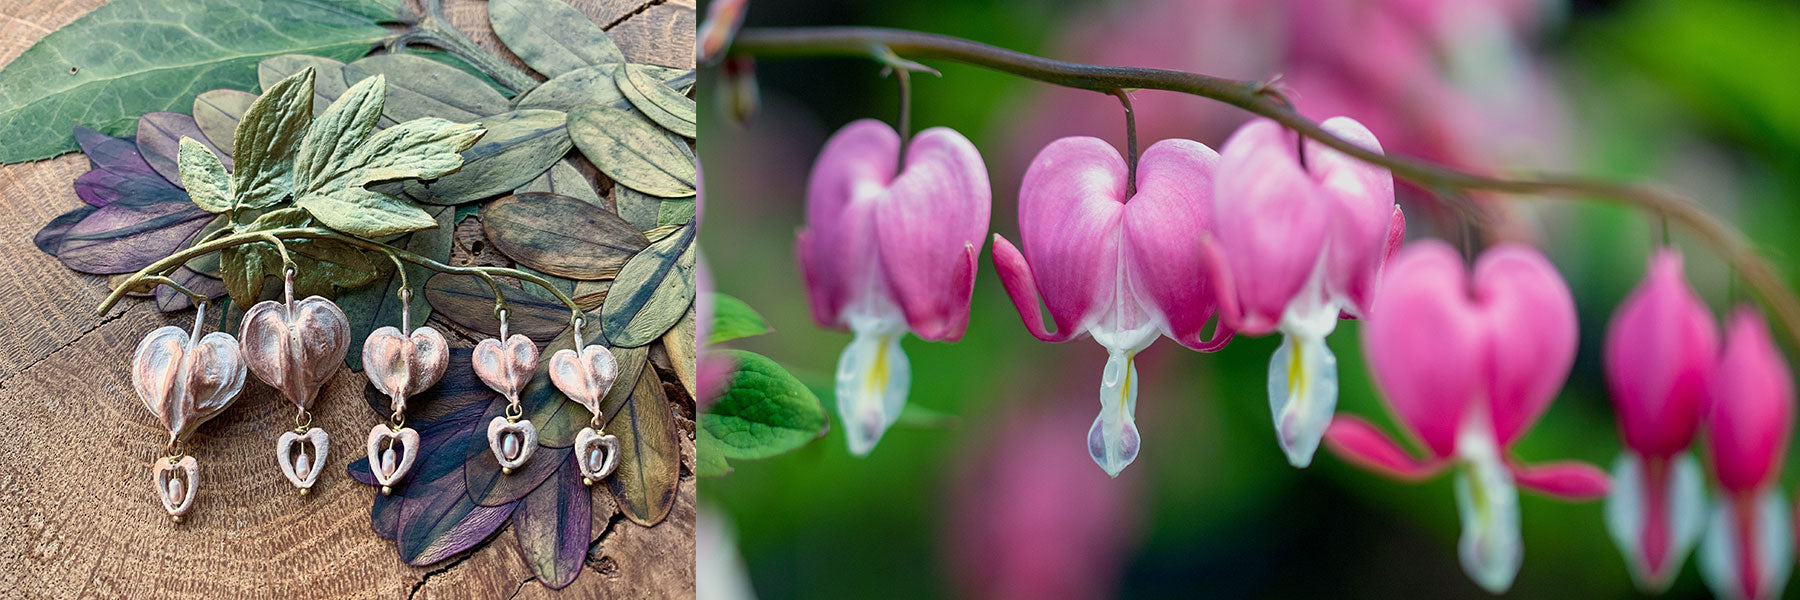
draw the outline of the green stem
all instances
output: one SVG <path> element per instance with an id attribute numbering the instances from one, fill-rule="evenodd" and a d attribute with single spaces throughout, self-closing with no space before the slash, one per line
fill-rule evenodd
<path id="1" fill-rule="evenodd" d="M 1626 184 L 1575 175 L 1549 173 L 1506 178 L 1483 175 L 1408 156 L 1369 150 L 1324 130 L 1318 122 L 1307 119 L 1273 93 L 1267 82 L 1233 80 L 1174 70 L 1092 65 L 1048 59 L 955 37 L 894 29 L 854 27 L 824 27 L 816 28 L 744 28 L 736 37 L 730 52 L 767 59 L 830 56 L 869 56 L 871 47 L 881 47 L 905 57 L 949 60 L 1066 87 L 1109 93 L 1122 89 L 1150 89 L 1171 91 L 1214 99 L 1275 121 L 1306 137 L 1431 189 L 1440 187 L 1532 195 L 1563 195 L 1625 204 L 1660 215 L 1691 231 L 1701 243 L 1719 254 L 1736 270 L 1781 325 L 1793 345 L 1800 349 L 1800 302 L 1768 262 L 1755 251 L 1741 232 L 1709 213 L 1687 197 L 1646 185 Z"/>
<path id="2" fill-rule="evenodd" d="M 292 239 L 333 240 L 371 251 L 381 252 L 391 258 L 420 265 L 439 272 L 478 276 L 495 289 L 497 302 L 504 306 L 495 275 L 505 276 L 534 284 L 548 291 L 570 310 L 572 320 L 580 317 L 582 311 L 569 297 L 547 280 L 537 275 L 510 268 L 482 266 L 457 267 L 445 264 L 413 253 L 378 243 L 320 228 L 302 227 L 277 229 L 226 236 L 198 244 L 157 261 L 135 273 L 114 289 L 95 311 L 103 315 L 119 302 L 126 293 L 144 285 L 169 285 L 193 298 L 201 298 L 158 272 L 174 268 L 198 256 L 247 243 L 274 243 L 286 253 L 281 240 Z"/>

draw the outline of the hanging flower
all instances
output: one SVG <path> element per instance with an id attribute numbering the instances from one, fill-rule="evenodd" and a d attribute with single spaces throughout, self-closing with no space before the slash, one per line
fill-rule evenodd
<path id="1" fill-rule="evenodd" d="M 1594 466 L 1571 462 L 1527 467 L 1506 455 L 1510 445 L 1526 433 L 1554 399 L 1573 363 L 1577 340 L 1576 313 L 1568 287 L 1549 262 L 1535 250 L 1517 245 L 1493 246 L 1478 259 L 1471 277 L 1456 251 L 1441 241 L 1424 241 L 1402 250 L 1383 280 L 1378 304 L 1369 312 L 1362 342 L 1375 380 L 1394 416 L 1427 451 L 1427 459 L 1416 458 L 1365 420 L 1340 415 L 1326 432 L 1326 444 L 1349 462 L 1403 479 L 1424 479 L 1448 467 L 1456 469 L 1455 491 L 1463 529 L 1458 551 L 1465 571 L 1482 587 L 1497 594 L 1509 588 L 1522 561 L 1517 486 L 1571 499 L 1592 499 L 1606 494 L 1608 477 Z"/>
<path id="2" fill-rule="evenodd" d="M 974 145 L 952 129 L 933 128 L 920 132 L 907 147 L 903 165 L 900 160 L 901 139 L 893 129 L 878 120 L 862 120 L 847 125 L 828 140 L 811 173 L 807 203 L 807 226 L 798 234 L 798 252 L 813 316 L 824 327 L 847 327 L 855 337 L 841 355 L 836 376 L 837 403 L 852 453 L 866 456 L 903 407 L 910 383 L 910 368 L 899 344 L 908 331 L 926 340 L 957 341 L 966 329 L 977 260 L 988 225 L 991 193 L 985 167 Z"/>
<path id="3" fill-rule="evenodd" d="M 1336 359 L 1324 342 L 1342 313 L 1357 317 L 1367 313 L 1382 264 L 1404 235 L 1404 218 L 1395 203 L 1392 177 L 1387 171 L 1315 142 L 1304 142 L 1276 122 L 1260 118 L 1241 127 L 1224 145 L 1216 186 L 1217 239 L 1222 261 L 1229 265 L 1230 283 L 1224 304 L 1238 332 L 1255 336 L 1280 331 L 1284 341 L 1271 359 L 1267 386 L 1277 439 L 1292 466 L 1308 467 L 1337 403 Z M 1352 119 L 1337 116 L 1322 123 L 1326 130 L 1366 148 L 1380 151 L 1380 145 L 1368 130 Z"/>
<path id="4" fill-rule="evenodd" d="M 1028 330 L 1041 341 L 1065 342 L 1086 332 L 1109 352 L 1100 390 L 1101 411 L 1087 434 L 1088 453 L 1103 470 L 1115 476 L 1136 458 L 1141 443 L 1134 421 L 1137 388 L 1134 357 L 1162 334 L 1193 350 L 1212 351 L 1223 347 L 1231 336 L 1228 328 L 1218 327 L 1210 338 L 1202 330 L 1217 308 L 1199 242 L 1210 230 L 1212 178 L 1220 158 L 1211 148 L 1189 140 L 1164 140 L 1150 147 L 1142 156 L 1136 173 L 1135 194 L 1128 194 L 1129 169 L 1114 147 L 1094 137 L 1067 137 L 1051 143 L 1037 155 L 1023 179 L 1019 208 L 1023 253 L 996 233 L 993 262 Z M 1040 295 L 1057 329 L 1048 332 L 1039 315 Z"/>
<path id="5" fill-rule="evenodd" d="M 1782 492 L 1776 481 L 1791 429 L 1794 410 L 1793 386 L 1788 369 L 1768 334 L 1766 325 L 1752 307 L 1738 308 L 1729 321 L 1723 351 L 1708 380 L 1706 401 L 1709 406 L 1708 442 L 1714 475 L 1722 496 L 1714 506 L 1701 547 L 1700 570 L 1715 594 L 1721 598 L 1751 600 L 1780 597 L 1792 566 L 1792 532 Z"/>
<path id="6" fill-rule="evenodd" d="M 1635 582 L 1647 592 L 1664 590 L 1702 531 L 1705 503 L 1701 469 L 1688 449 L 1702 420 L 1707 381 L 1718 350 L 1718 334 L 1709 311 L 1684 280 L 1681 254 L 1673 249 L 1663 249 L 1652 258 L 1645 279 L 1620 306 L 1608 327 L 1605 355 L 1606 375 L 1626 450 L 1616 461 L 1612 473 L 1615 485 L 1606 502 L 1606 524 L 1625 555 Z"/>

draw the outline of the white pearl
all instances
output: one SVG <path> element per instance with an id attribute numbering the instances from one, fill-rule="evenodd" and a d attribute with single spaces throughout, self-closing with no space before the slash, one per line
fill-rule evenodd
<path id="1" fill-rule="evenodd" d="M 381 469 L 384 476 L 391 477 L 394 473 L 397 467 L 397 459 L 394 448 L 390 447 L 383 452 L 381 459 Z"/>
<path id="2" fill-rule="evenodd" d="M 595 471 L 599 469 L 603 463 L 603 454 L 601 449 L 597 446 L 590 448 L 586 467 L 590 471 Z"/>
<path id="3" fill-rule="evenodd" d="M 178 477 L 173 477 L 169 480 L 168 487 L 170 498 L 178 504 L 185 498 L 184 491 L 184 484 L 182 479 Z"/>
<path id="4" fill-rule="evenodd" d="M 513 460 L 518 457 L 520 449 L 518 435 L 512 433 L 508 433 L 502 437 L 502 454 L 509 460 Z"/>
<path id="5" fill-rule="evenodd" d="M 296 476 L 302 479 L 306 478 L 310 471 L 311 463 L 310 458 L 302 452 L 296 460 L 294 469 Z"/>

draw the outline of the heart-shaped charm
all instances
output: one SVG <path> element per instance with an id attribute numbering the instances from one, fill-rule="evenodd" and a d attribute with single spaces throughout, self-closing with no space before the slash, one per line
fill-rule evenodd
<path id="1" fill-rule="evenodd" d="M 303 435 L 290 431 L 284 432 L 278 439 L 276 447 L 276 456 L 284 475 L 304 494 L 316 481 L 327 459 L 329 447 L 327 434 L 324 430 L 315 427 L 310 429 Z M 309 455 L 302 446 L 303 442 L 311 445 L 313 452 Z"/>
<path id="2" fill-rule="evenodd" d="M 558 350 L 550 360 L 550 378 L 556 387 L 567 396 L 588 408 L 589 412 L 596 415 L 600 414 L 599 405 L 617 379 L 619 367 L 615 357 L 607 348 L 599 345 L 588 345 L 578 353 L 571 349 Z"/>
<path id="3" fill-rule="evenodd" d="M 492 452 L 506 474 L 520 467 L 531 457 L 537 446 L 537 431 L 531 422 L 526 420 L 510 421 L 505 416 L 496 416 L 489 424 L 487 430 L 487 438 Z"/>
<path id="4" fill-rule="evenodd" d="M 620 443 L 617 437 L 612 435 L 603 435 L 590 427 L 579 432 L 574 443 L 574 447 L 579 469 L 583 476 L 584 484 L 590 485 L 603 479 L 614 471 L 618 465 L 620 448 Z"/>
<path id="5" fill-rule="evenodd" d="M 184 456 L 178 460 L 158 459 L 153 468 L 153 484 L 164 507 L 175 522 L 180 522 L 182 516 L 189 511 L 196 496 L 197 482 L 197 462 L 193 456 Z"/>
<path id="6" fill-rule="evenodd" d="M 325 382 L 335 372 L 347 353 L 350 337 L 348 320 L 343 310 L 330 300 L 316 295 L 292 303 L 291 311 L 288 304 L 272 300 L 260 302 L 244 313 L 239 336 L 244 359 L 250 371 L 279 391 L 302 412 L 308 410 Z"/>
<path id="7" fill-rule="evenodd" d="M 368 457 L 373 475 L 382 488 L 384 494 L 391 492 L 391 486 L 406 475 L 416 460 L 419 437 L 418 432 L 411 428 L 400 428 L 396 430 L 385 424 L 378 424 L 371 430 L 367 442 Z"/>
<path id="8" fill-rule="evenodd" d="M 503 344 L 500 340 L 491 338 L 480 341 L 473 351 L 471 360 L 474 371 L 484 383 L 507 398 L 509 402 L 517 403 L 519 394 L 534 376 L 537 367 L 538 349 L 528 337 L 520 334 L 513 334 Z"/>
<path id="9" fill-rule="evenodd" d="M 196 340 L 180 327 L 167 326 L 151 332 L 138 346 L 133 365 L 134 387 L 147 408 L 163 422 L 170 432 L 172 441 L 186 439 L 199 425 L 223 411 L 237 396 L 243 385 L 246 373 L 237 342 L 230 334 L 215 331 Z"/>
<path id="10" fill-rule="evenodd" d="M 364 343 L 363 358 L 365 373 L 374 386 L 392 399 L 393 411 L 404 412 L 406 399 L 431 387 L 443 376 L 448 360 L 448 345 L 442 334 L 430 327 L 418 327 L 408 336 L 395 327 L 385 326 L 374 331 Z"/>

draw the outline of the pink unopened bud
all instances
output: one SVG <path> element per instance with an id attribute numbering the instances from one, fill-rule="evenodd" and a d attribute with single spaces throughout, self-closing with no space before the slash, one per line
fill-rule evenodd
<path id="1" fill-rule="evenodd" d="M 1794 410 L 1793 386 L 1787 365 L 1770 338 L 1766 324 L 1752 307 L 1737 308 L 1728 322 L 1723 350 L 1707 382 L 1707 439 L 1715 477 L 1722 493 L 1709 520 L 1700 558 L 1702 572 L 1715 594 L 1723 598 L 1756 599 L 1780 597 L 1791 569 L 1793 537 L 1785 501 L 1776 482 L 1791 430 Z"/>
<path id="2" fill-rule="evenodd" d="M 1137 456 L 1139 440 L 1133 417 L 1137 388 L 1134 357 L 1162 334 L 1194 349 L 1213 351 L 1229 340 L 1229 330 L 1222 327 L 1205 337 L 1202 330 L 1216 309 L 1207 264 L 1201 252 L 1201 241 L 1210 230 L 1212 177 L 1219 157 L 1210 148 L 1190 140 L 1164 140 L 1149 147 L 1138 162 L 1134 195 L 1128 195 L 1129 168 L 1116 149 L 1097 138 L 1070 137 L 1048 144 L 1032 162 L 1021 187 L 1019 208 L 1022 251 L 996 233 L 993 262 L 1028 330 L 1041 341 L 1062 342 L 1087 333 L 1109 351 L 1101 392 L 1102 409 L 1088 434 L 1089 455 L 1107 472 L 1115 476 Z M 1056 326 L 1048 331 L 1040 316 L 1040 297 Z"/>
<path id="3" fill-rule="evenodd" d="M 900 136 L 881 121 L 863 120 L 847 125 L 829 139 L 813 168 L 808 189 L 806 227 L 799 233 L 797 249 L 814 318 L 823 326 L 848 328 L 857 336 L 841 356 L 837 376 L 837 403 L 854 454 L 867 454 L 904 405 L 911 373 L 899 341 L 909 331 L 926 340 L 955 341 L 966 329 L 978 255 L 988 228 L 991 193 L 986 169 L 975 146 L 954 130 L 932 127 L 912 139 L 902 165 Z"/>
<path id="4" fill-rule="evenodd" d="M 742 24 L 747 10 L 748 0 L 713 0 L 709 5 L 706 19 L 699 25 L 697 35 L 697 61 L 702 64 L 713 64 L 727 51 L 736 33 Z"/>

